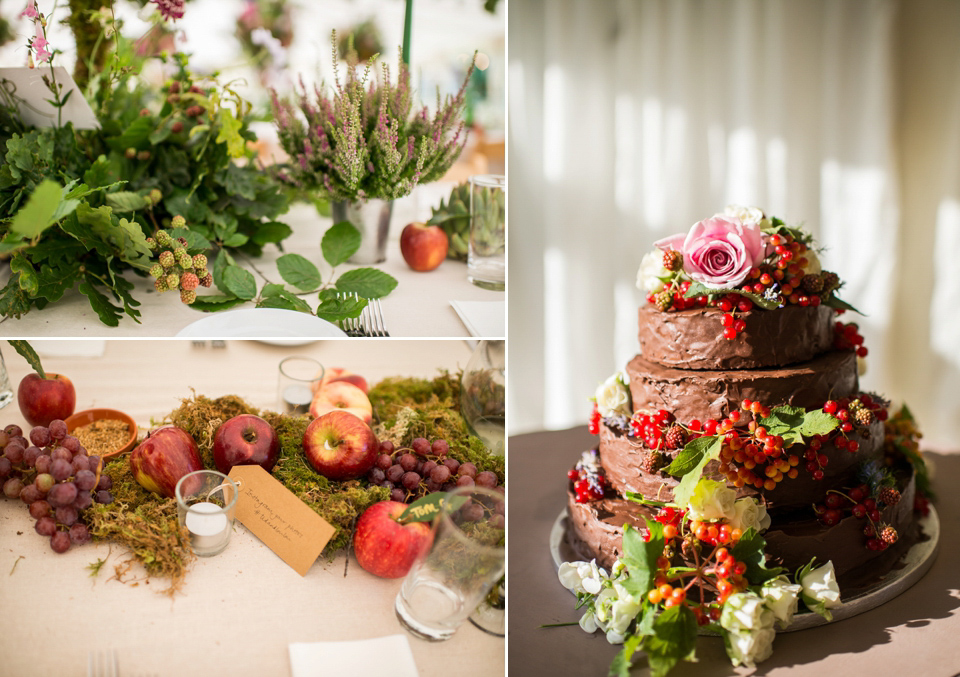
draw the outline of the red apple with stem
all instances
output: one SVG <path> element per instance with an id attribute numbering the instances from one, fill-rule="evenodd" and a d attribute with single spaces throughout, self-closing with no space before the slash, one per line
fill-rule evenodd
<path id="1" fill-rule="evenodd" d="M 436 269 L 446 258 L 449 245 L 449 239 L 445 232 L 437 225 L 428 225 L 424 223 L 415 222 L 407 225 L 401 233 L 400 242 L 401 253 L 408 266 L 417 272 L 427 272 Z"/>
<path id="2" fill-rule="evenodd" d="M 47 426 L 52 420 L 59 419 L 64 420 L 74 413 L 76 402 L 76 396 L 73 383 L 65 376 L 47 371 L 45 379 L 35 372 L 29 374 L 22 379 L 18 388 L 18 405 L 25 419 L 33 426 Z"/>
<path id="3" fill-rule="evenodd" d="M 185 474 L 204 469 L 196 443 L 188 432 L 173 426 L 166 426 L 153 431 L 132 452 L 130 458 L 131 471 L 135 479 L 143 488 L 170 498 L 174 497 L 177 483 Z M 193 493 L 186 489 L 185 494 Z M 198 477 L 198 483 L 203 481 Z"/>
<path id="4" fill-rule="evenodd" d="M 336 367 L 332 367 L 325 372 L 321 387 L 334 382 L 344 381 L 356 386 L 362 390 L 366 395 L 369 391 L 369 385 L 364 377 L 343 368 Z"/>
<path id="5" fill-rule="evenodd" d="M 381 501 L 368 508 L 358 519 L 353 539 L 355 556 L 361 567 L 374 575 L 385 578 L 400 578 L 406 576 L 418 558 L 430 548 L 433 539 L 430 522 L 414 522 L 403 525 L 396 520 L 408 507 L 405 503 L 393 501 Z"/>
<path id="6" fill-rule="evenodd" d="M 303 439 L 303 449 L 310 464 L 318 473 L 330 479 L 339 480 L 355 479 L 363 476 L 373 467 L 379 452 L 379 442 L 368 424 L 355 415 L 342 410 L 333 410 L 319 417 L 310 423 L 305 431 Z"/>
<path id="7" fill-rule="evenodd" d="M 358 387 L 345 381 L 336 381 L 323 385 L 315 394 L 310 407 L 310 415 L 316 418 L 336 409 L 348 412 L 358 417 L 368 424 L 372 420 L 372 405 L 366 393 Z"/>
<path id="8" fill-rule="evenodd" d="M 270 473 L 280 458 L 280 443 L 276 430 L 265 420 L 252 414 L 243 414 L 234 417 L 221 424 L 214 435 L 213 454 L 215 465 L 220 472 L 227 474 L 234 465 L 258 465 Z"/>

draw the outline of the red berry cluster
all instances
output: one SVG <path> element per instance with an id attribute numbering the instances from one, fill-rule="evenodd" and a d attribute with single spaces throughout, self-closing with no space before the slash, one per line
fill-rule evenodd
<path id="1" fill-rule="evenodd" d="M 754 305 L 750 299 L 731 293 L 716 301 L 716 305 L 724 312 L 721 321 L 723 328 L 723 337 L 729 340 L 733 340 L 746 329 L 746 322 L 741 318 L 736 317 L 736 312 L 745 313 L 753 309 Z"/>
<path id="2" fill-rule="evenodd" d="M 606 488 L 606 481 L 596 450 L 592 450 L 583 453 L 580 460 L 567 474 L 568 479 L 572 481 L 575 494 L 576 503 L 584 503 L 599 500 L 604 496 Z"/>
<path id="3" fill-rule="evenodd" d="M 662 291 L 648 293 L 646 300 L 663 311 L 679 311 L 698 307 L 703 308 L 709 304 L 709 298 L 705 295 L 686 298 L 685 295 L 691 285 L 690 280 L 679 281 L 675 280 L 671 285 Z"/>
<path id="4" fill-rule="evenodd" d="M 883 550 L 897 541 L 898 535 L 895 528 L 881 522 L 881 505 L 895 506 L 901 498 L 900 492 L 892 487 L 880 487 L 874 496 L 870 496 L 870 487 L 866 484 L 862 484 L 845 492 L 837 490 L 828 491 L 823 504 L 814 505 L 814 510 L 820 522 L 827 526 L 837 525 L 848 513 L 859 519 L 866 519 L 868 523 L 862 531 L 867 538 L 866 547 L 871 550 Z"/>
<path id="5" fill-rule="evenodd" d="M 593 435 L 600 435 L 600 427 L 601 417 L 597 405 L 594 404 L 588 426 L 588 431 Z"/>
<path id="6" fill-rule="evenodd" d="M 640 438 L 648 449 L 660 450 L 664 448 L 671 449 L 682 448 L 686 442 L 686 434 L 681 426 L 675 424 L 675 416 L 667 410 L 661 409 L 653 414 L 636 414 L 630 421 L 630 426 L 633 436 Z"/>
<path id="7" fill-rule="evenodd" d="M 838 320 L 835 324 L 834 341 L 834 348 L 837 350 L 854 350 L 859 358 L 863 358 L 867 356 L 868 350 L 863 344 L 864 340 L 863 336 L 859 333 L 859 326 L 855 323 L 844 323 Z"/>
<path id="8" fill-rule="evenodd" d="M 646 594 L 649 603 L 667 608 L 680 605 L 688 606 L 701 626 L 719 619 L 723 604 L 730 595 L 747 587 L 745 563 L 734 558 L 727 546 L 735 545 L 741 535 L 739 529 L 730 529 L 728 524 L 702 523 L 688 519 L 686 512 L 665 506 L 653 519 L 663 524 L 664 551 L 658 559 L 653 588 Z M 675 571 L 672 567 L 672 560 L 677 557 L 679 551 L 685 554 L 685 559 Z M 644 538 L 649 541 L 649 531 Z"/>

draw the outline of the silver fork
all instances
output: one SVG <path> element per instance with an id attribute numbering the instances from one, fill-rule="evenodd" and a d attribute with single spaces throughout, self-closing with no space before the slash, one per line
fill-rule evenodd
<path id="1" fill-rule="evenodd" d="M 90 652 L 88 655 L 88 677 L 119 677 L 116 651 L 112 649 L 104 652 Z"/>
<path id="2" fill-rule="evenodd" d="M 380 337 L 389 337 L 389 333 L 386 331 L 380 302 L 378 298 L 368 299 L 368 303 L 363 312 L 362 316 L 364 319 L 365 328 L 369 336 Z"/>
<path id="3" fill-rule="evenodd" d="M 337 321 L 341 329 L 346 333 L 348 337 L 362 337 L 367 335 L 358 318 L 345 318 L 347 319 Z M 338 299 L 358 298 L 357 293 L 348 293 L 338 292 L 337 295 Z"/>

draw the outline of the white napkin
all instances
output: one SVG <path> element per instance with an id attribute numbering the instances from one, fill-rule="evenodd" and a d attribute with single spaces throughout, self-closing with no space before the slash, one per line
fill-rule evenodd
<path id="1" fill-rule="evenodd" d="M 382 677 L 385 673 L 384 665 L 389 665 L 389 674 L 393 677 L 419 677 L 418 673 L 406 635 L 398 634 L 379 638 L 351 641 L 303 643 L 290 643 L 289 648 L 292 677 L 322 677 L 336 675 L 355 677 Z"/>
<path id="2" fill-rule="evenodd" d="M 505 338 L 505 301 L 451 301 L 451 304 L 472 336 L 488 338 Z"/>

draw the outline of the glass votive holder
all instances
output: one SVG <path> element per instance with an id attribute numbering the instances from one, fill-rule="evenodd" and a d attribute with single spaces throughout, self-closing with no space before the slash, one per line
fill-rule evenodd
<path id="1" fill-rule="evenodd" d="M 470 224 L 467 268 L 469 281 L 478 287 L 498 291 L 505 291 L 506 265 L 506 180 L 504 175 L 476 175 L 470 177 Z"/>
<path id="2" fill-rule="evenodd" d="M 199 470 L 184 475 L 178 482 L 175 489 L 175 496 L 177 503 L 179 524 L 189 532 L 191 548 L 196 555 L 203 557 L 217 555 L 227 547 L 233 529 L 239 488 L 236 482 L 223 473 L 211 470 Z"/>
<path id="3" fill-rule="evenodd" d="M 307 415 L 314 395 L 319 388 L 324 378 L 325 372 L 323 365 L 313 358 L 302 356 L 292 356 L 282 360 L 279 365 L 278 402 L 278 412 L 289 415 Z"/>
<path id="4" fill-rule="evenodd" d="M 442 641 L 450 638 L 475 610 L 504 573 L 505 495 L 498 491 L 477 486 L 459 487 L 448 493 L 440 513 L 433 522 L 433 542 L 429 551 L 417 561 L 406 577 L 395 600 L 395 612 L 405 629 L 418 637 L 431 641 Z"/>

